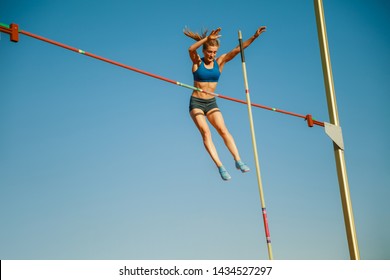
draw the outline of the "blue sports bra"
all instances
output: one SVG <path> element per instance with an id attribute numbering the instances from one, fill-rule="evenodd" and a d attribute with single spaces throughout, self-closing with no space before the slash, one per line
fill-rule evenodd
<path id="1" fill-rule="evenodd" d="M 218 63 L 214 59 L 214 67 L 211 69 L 207 69 L 204 65 L 204 58 L 202 58 L 202 62 L 200 64 L 198 68 L 195 72 L 193 72 L 194 81 L 203 82 L 218 82 L 221 73 L 220 72 Z"/>

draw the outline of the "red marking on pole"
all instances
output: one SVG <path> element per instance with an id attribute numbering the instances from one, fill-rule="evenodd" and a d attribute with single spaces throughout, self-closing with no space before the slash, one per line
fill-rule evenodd
<path id="1" fill-rule="evenodd" d="M 268 221 L 267 217 L 266 208 L 262 208 L 262 212 L 264 224 L 265 231 L 267 242 L 267 243 L 271 243 L 270 231 L 269 230 Z"/>

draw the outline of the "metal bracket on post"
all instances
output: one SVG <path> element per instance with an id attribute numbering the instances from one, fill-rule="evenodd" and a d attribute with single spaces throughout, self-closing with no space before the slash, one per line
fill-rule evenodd
<path id="1" fill-rule="evenodd" d="M 342 133 L 342 130 L 340 126 L 335 125 L 325 122 L 324 121 L 325 127 L 324 125 L 325 131 L 325 132 L 332 140 L 341 150 L 344 150 L 344 145 Z"/>
<path id="2" fill-rule="evenodd" d="M 305 119 L 307 121 L 308 127 L 313 127 L 314 125 L 314 121 L 312 117 L 312 115 L 308 114 Z"/>
<path id="3" fill-rule="evenodd" d="M 13 42 L 18 42 L 19 40 L 19 29 L 17 24 L 13 23 L 10 25 L 5 24 L 1 23 L 0 24 L 0 32 L 2 32 L 6 33 L 10 35 L 10 40 Z"/>

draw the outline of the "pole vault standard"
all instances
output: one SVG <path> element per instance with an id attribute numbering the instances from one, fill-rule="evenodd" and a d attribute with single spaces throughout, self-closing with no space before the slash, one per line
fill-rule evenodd
<path id="1" fill-rule="evenodd" d="M 154 74 L 148 72 L 140 69 L 99 56 L 74 47 L 69 46 L 43 37 L 23 30 L 19 30 L 18 24 L 13 23 L 9 25 L 0 22 L 0 32 L 6 33 L 10 35 L 10 40 L 13 42 L 19 42 L 19 33 L 42 41 L 48 43 L 67 49 L 71 51 L 91 57 L 123 68 L 167 82 L 193 90 L 205 93 L 213 96 L 243 104 L 247 104 L 247 102 L 245 101 L 230 97 L 220 94 L 203 90 L 199 88 L 189 85 L 173 80 Z M 324 127 L 325 123 L 320 121 L 314 120 L 311 114 L 303 115 L 259 104 L 252 103 L 251 106 L 267 110 L 292 116 L 300 118 L 306 120 L 309 127 L 313 127 L 315 125 Z"/>
<path id="2" fill-rule="evenodd" d="M 260 170 L 260 166 L 258 156 L 256 140 L 254 125 L 252 114 L 252 109 L 250 97 L 249 88 L 247 77 L 245 58 L 244 54 L 244 50 L 242 42 L 242 34 L 239 30 L 238 34 L 240 50 L 242 63 L 243 76 L 247 103 L 248 107 L 248 113 L 249 117 L 250 127 L 252 138 L 252 142 L 256 167 L 256 171 L 260 198 L 261 203 L 263 220 L 267 244 L 269 260 L 273 260 L 273 256 L 270 233 L 268 223 L 266 208 Z"/>
<path id="3" fill-rule="evenodd" d="M 329 117 L 332 126 L 339 129 L 338 136 L 343 144 L 338 112 L 331 65 L 329 48 L 328 44 L 324 12 L 322 0 L 314 0 L 314 5 L 316 17 L 318 35 L 320 48 L 323 72 L 325 86 L 327 99 Z M 336 141 L 333 144 L 337 171 L 345 224 L 350 255 L 350 259 L 356 260 L 360 259 L 360 257 L 358 245 L 351 200 L 344 154 L 344 146 L 337 143 L 341 141 Z"/>

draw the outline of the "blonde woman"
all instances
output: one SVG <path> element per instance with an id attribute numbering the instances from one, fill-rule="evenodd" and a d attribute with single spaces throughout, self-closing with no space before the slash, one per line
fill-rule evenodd
<path id="1" fill-rule="evenodd" d="M 217 151 L 213 142 L 209 126 L 206 120 L 207 119 L 217 131 L 224 141 L 226 146 L 234 158 L 236 168 L 240 170 L 244 173 L 251 170 L 241 159 L 233 137 L 229 132 L 226 126 L 221 112 L 218 107 L 215 97 L 203 92 L 197 91 L 193 91 L 190 101 L 189 109 L 191 117 L 199 130 L 203 139 L 204 146 L 216 165 L 223 180 L 230 180 L 231 177 L 219 158 Z M 192 62 L 192 69 L 194 80 L 194 86 L 208 92 L 214 92 L 217 86 L 219 78 L 226 63 L 233 59 L 240 51 L 239 45 L 229 52 L 217 57 L 217 53 L 220 46 L 219 40 L 221 28 L 213 29 L 208 36 L 206 31 L 201 34 L 195 33 L 186 28 L 183 34 L 197 41 L 189 47 L 189 55 Z M 256 30 L 255 34 L 243 43 L 243 47 L 246 48 L 251 44 L 267 29 L 263 26 Z M 202 46 L 203 57 L 200 57 L 197 51 Z"/>

